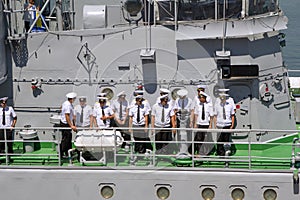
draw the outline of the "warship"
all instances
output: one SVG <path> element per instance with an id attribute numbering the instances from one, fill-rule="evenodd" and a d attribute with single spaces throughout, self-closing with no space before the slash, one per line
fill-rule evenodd
<path id="1" fill-rule="evenodd" d="M 8 97 L 7 103 L 14 108 L 17 118 L 13 141 L 4 140 L 6 149 L 8 142 L 13 142 L 13 153 L 4 152 L 0 153 L 1 198 L 13 200 L 24 199 L 109 199 L 113 200 L 136 199 L 152 200 L 157 199 L 183 200 L 188 199 L 221 200 L 225 199 L 242 200 L 295 200 L 300 198 L 299 188 L 300 146 L 296 112 L 299 107 L 296 93 L 292 96 L 287 67 L 284 63 L 281 51 L 285 44 L 285 35 L 281 32 L 287 28 L 288 19 L 280 8 L 279 0 L 57 0 L 38 0 L 33 1 L 17 0 L 0 0 L 0 97 Z M 203 129 L 213 135 L 215 146 L 217 132 L 231 132 L 232 141 L 224 145 L 226 156 L 218 156 L 213 152 L 205 157 L 187 153 L 186 147 L 194 143 L 187 135 L 194 135 L 198 129 L 188 127 L 186 123 L 188 116 L 183 111 L 178 118 L 181 126 L 175 130 L 181 139 L 174 139 L 168 147 L 176 147 L 173 152 L 163 155 L 150 150 L 143 154 L 135 153 L 133 149 L 134 141 L 124 141 L 119 128 L 114 127 L 104 130 L 78 128 L 78 132 L 73 134 L 73 148 L 69 150 L 69 157 L 61 159 L 60 144 L 61 132 L 59 112 L 68 92 L 74 92 L 87 98 L 88 104 L 94 105 L 98 93 L 106 93 L 108 100 L 114 100 L 119 92 L 124 91 L 128 100 L 134 99 L 133 93 L 137 87 L 142 87 L 145 99 L 153 106 L 162 87 L 171 91 L 171 98 L 177 99 L 177 91 L 184 89 L 188 91 L 188 97 L 193 98 L 197 93 L 195 87 L 200 84 L 206 85 L 206 92 L 214 103 L 218 98 L 218 89 L 227 88 L 236 105 L 235 130 Z M 88 152 L 96 156 L 92 160 L 82 155 Z M 156 142 L 151 136 L 151 143 L 154 147 Z"/>

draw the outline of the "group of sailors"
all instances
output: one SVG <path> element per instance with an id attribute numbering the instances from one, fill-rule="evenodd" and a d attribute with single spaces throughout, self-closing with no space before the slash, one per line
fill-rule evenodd
<path id="1" fill-rule="evenodd" d="M 126 99 L 126 95 L 124 91 L 120 92 L 115 100 L 109 102 L 105 92 L 97 95 L 98 100 L 93 107 L 87 104 L 87 97 L 83 96 L 79 97 L 79 104 L 73 107 L 77 94 L 73 92 L 66 94 L 67 100 L 62 104 L 61 117 L 61 127 L 70 127 L 73 131 L 77 131 L 77 127 L 91 128 L 96 127 L 101 129 L 105 129 L 111 127 L 116 127 L 120 130 L 125 141 L 129 141 L 134 138 L 134 151 L 138 153 L 145 153 L 147 149 L 153 150 L 150 137 L 155 135 L 155 149 L 157 154 L 172 153 L 173 149 L 166 147 L 176 136 L 176 128 L 194 128 L 207 129 L 211 128 L 226 129 L 233 129 L 235 118 L 235 105 L 233 99 L 227 93 L 229 89 L 219 89 L 219 98 L 217 98 L 213 106 L 212 100 L 209 95 L 205 92 L 206 85 L 197 85 L 197 94 L 194 99 L 188 97 L 188 90 L 182 89 L 177 91 L 178 98 L 175 101 L 170 98 L 170 91 L 165 88 L 160 88 L 160 95 L 157 99 L 156 103 L 151 107 L 149 103 L 144 97 L 144 92 L 143 88 L 134 91 L 134 98 L 130 104 Z M 211 133 L 199 131 L 195 133 L 194 141 L 198 141 L 188 148 L 190 154 L 206 155 L 211 154 L 214 148 Z M 71 147 L 72 133 L 70 129 L 63 129 L 62 134 L 61 151 L 64 156 L 68 156 L 68 151 Z M 223 132 L 217 135 L 217 142 L 218 140 L 216 155 L 225 156 L 224 142 L 229 142 L 231 133 Z M 211 142 L 212 146 L 199 143 L 200 141 Z M 148 128 L 152 128 L 149 134 Z M 181 123 L 183 119 L 186 123 Z M 182 118 L 185 114 L 186 119 Z M 185 127 L 179 127 L 184 124 Z"/>

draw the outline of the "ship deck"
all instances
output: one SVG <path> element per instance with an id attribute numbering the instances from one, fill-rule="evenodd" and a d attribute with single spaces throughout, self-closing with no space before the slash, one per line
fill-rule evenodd
<path id="1" fill-rule="evenodd" d="M 174 168 L 179 167 L 202 168 L 226 168 L 239 169 L 262 170 L 288 170 L 300 167 L 300 141 L 296 138 L 300 138 L 300 133 L 298 132 L 267 142 L 237 142 L 235 141 L 231 143 L 231 151 L 230 155 L 224 156 L 217 156 L 216 151 L 212 151 L 209 155 L 202 156 L 194 154 L 189 157 L 178 159 L 179 141 L 174 141 L 172 145 L 174 150 L 166 154 L 155 154 L 155 151 L 144 154 L 133 153 L 133 148 L 116 148 L 111 151 L 106 151 L 105 161 L 103 163 L 103 152 L 93 153 L 82 151 L 88 159 L 84 161 L 79 159 L 80 152 L 74 151 L 76 147 L 73 142 L 73 150 L 70 150 L 71 157 L 59 159 L 60 158 L 57 146 L 57 141 L 45 140 L 15 140 L 13 146 L 14 154 L 0 154 L 0 166 L 19 167 L 28 167 L 32 166 L 47 167 L 57 166 L 66 167 L 79 167 L 83 166 L 90 167 L 154 167 L 163 167 Z M 25 145 L 29 142 L 34 145 L 34 151 L 30 152 L 25 152 Z"/>

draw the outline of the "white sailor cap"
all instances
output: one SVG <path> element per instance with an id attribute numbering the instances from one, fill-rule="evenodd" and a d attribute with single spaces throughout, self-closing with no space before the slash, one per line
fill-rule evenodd
<path id="1" fill-rule="evenodd" d="M 170 92 L 171 91 L 165 88 L 160 88 L 160 93 L 162 93 L 169 94 Z"/>
<path id="2" fill-rule="evenodd" d="M 230 89 L 225 88 L 221 88 L 217 90 L 221 93 L 223 93 L 228 92 Z"/>
<path id="3" fill-rule="evenodd" d="M 69 99 L 71 99 L 76 98 L 77 94 L 75 92 L 71 92 L 67 94 L 66 93 L 66 97 Z"/>
<path id="4" fill-rule="evenodd" d="M 99 100 L 99 102 L 103 102 L 107 101 L 108 98 L 106 97 L 97 97 Z"/>
<path id="5" fill-rule="evenodd" d="M 177 91 L 177 95 L 180 97 L 183 97 L 187 95 L 188 93 L 189 92 L 185 89 L 181 89 Z"/>
<path id="6" fill-rule="evenodd" d="M 207 85 L 199 84 L 198 86 L 197 84 L 197 89 L 201 89 L 199 88 L 206 89 L 207 87 Z"/>
<path id="7" fill-rule="evenodd" d="M 137 99 L 142 99 L 143 97 L 143 95 L 138 95 L 134 97 Z"/>
<path id="8" fill-rule="evenodd" d="M 85 96 L 81 96 L 77 98 L 80 100 L 78 101 L 82 102 L 86 102 L 87 97 Z"/>
<path id="9" fill-rule="evenodd" d="M 107 93 L 101 92 L 102 93 L 98 93 L 97 96 L 100 97 L 104 97 L 108 94 Z"/>
<path id="10" fill-rule="evenodd" d="M 162 100 L 166 98 L 168 98 L 168 94 L 164 94 L 166 95 L 163 95 L 159 97 L 161 101 Z"/>
<path id="11" fill-rule="evenodd" d="M 9 97 L 2 97 L 1 99 L 0 97 L 0 102 L 6 102 L 8 98 Z"/>
<path id="12" fill-rule="evenodd" d="M 127 96 L 126 95 L 124 91 L 122 91 L 116 95 L 119 97 L 123 96 Z"/>
<path id="13" fill-rule="evenodd" d="M 201 97 L 205 97 L 205 98 L 209 95 L 205 93 L 206 92 L 200 91 L 200 93 L 198 97 L 200 98 Z"/>

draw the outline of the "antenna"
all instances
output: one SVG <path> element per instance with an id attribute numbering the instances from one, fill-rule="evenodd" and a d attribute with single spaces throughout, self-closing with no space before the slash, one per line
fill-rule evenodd
<path id="1" fill-rule="evenodd" d="M 226 17 L 225 13 L 226 15 L 225 3 L 226 5 L 226 0 L 223 0 L 223 29 L 222 44 L 222 51 L 216 51 L 216 55 L 222 57 L 229 57 L 231 53 L 230 51 L 225 51 L 225 38 L 226 36 L 227 22 L 225 18 Z"/>

